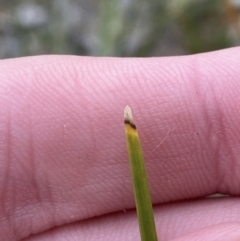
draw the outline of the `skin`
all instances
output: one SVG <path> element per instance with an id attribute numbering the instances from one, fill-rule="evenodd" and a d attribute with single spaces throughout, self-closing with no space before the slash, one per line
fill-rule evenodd
<path id="1" fill-rule="evenodd" d="M 140 240 L 132 188 L 124 131 L 123 110 L 126 105 L 131 105 L 142 144 L 155 210 L 154 210 L 159 240 L 166 241 L 211 240 L 240 240 L 240 201 L 237 197 L 240 193 L 240 71 L 240 47 L 215 52 L 190 56 L 163 58 L 94 58 L 66 56 L 44 56 L 4 60 L 0 61 L 0 236 L 3 241 L 13 241 L 88 240 L 121 241 Z M 203 198 L 216 192 L 231 195 L 231 197 L 217 198 Z"/>

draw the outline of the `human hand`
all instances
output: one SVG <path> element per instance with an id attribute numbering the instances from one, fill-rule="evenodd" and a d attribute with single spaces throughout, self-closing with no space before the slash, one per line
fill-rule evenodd
<path id="1" fill-rule="evenodd" d="M 131 210 L 135 206 L 124 133 L 123 110 L 126 105 L 131 105 L 142 144 L 152 196 L 159 241 L 218 240 L 236 240 L 240 238 L 240 203 L 238 198 L 203 198 L 217 192 L 232 195 L 240 195 L 239 173 L 240 158 L 240 48 L 235 48 L 216 52 L 183 57 L 135 59 L 117 58 L 90 58 L 54 56 L 23 58 L 1 61 L 0 70 L 0 210 L 0 236 L 2 241 L 23 240 L 27 241 L 74 240 L 132 241 L 140 239 L 136 213 Z"/>

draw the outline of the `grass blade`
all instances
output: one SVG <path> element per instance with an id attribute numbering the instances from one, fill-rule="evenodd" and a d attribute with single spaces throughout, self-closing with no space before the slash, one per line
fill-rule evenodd
<path id="1" fill-rule="evenodd" d="M 127 106 L 124 111 L 124 115 L 125 131 L 128 149 L 129 156 L 132 175 L 136 205 L 140 230 L 141 238 L 142 241 L 157 241 L 157 237 L 152 205 L 148 184 L 142 150 L 137 130 L 133 120 L 132 112 L 129 106 Z"/>

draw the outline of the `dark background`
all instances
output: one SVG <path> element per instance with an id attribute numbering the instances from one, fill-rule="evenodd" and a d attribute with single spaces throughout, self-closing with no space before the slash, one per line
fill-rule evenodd
<path id="1" fill-rule="evenodd" d="M 210 51 L 240 45 L 240 0 L 94 0 L 10 0 L 6 1 L 0 0 L 0 58 L 5 58 L 34 55 L 49 54 L 68 54 L 102 56 L 164 56 L 189 54 Z"/>

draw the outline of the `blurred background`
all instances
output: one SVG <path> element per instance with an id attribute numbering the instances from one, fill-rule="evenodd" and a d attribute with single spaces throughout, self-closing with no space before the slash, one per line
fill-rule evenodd
<path id="1" fill-rule="evenodd" d="M 106 56 L 165 56 L 189 54 L 221 49 L 233 46 L 238 46 L 240 42 L 240 0 L 96 0 L 7 0 L 0 0 L 0 59 L 15 57 L 46 54 L 64 54 Z"/>

